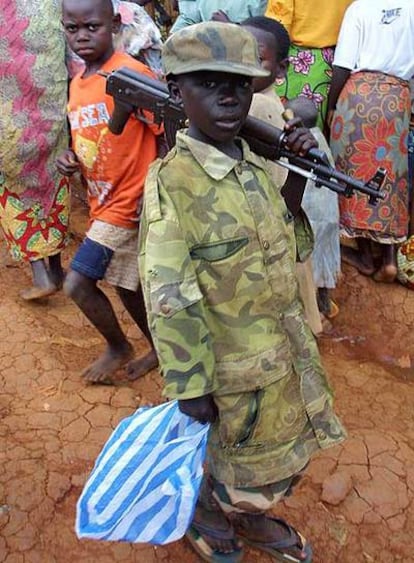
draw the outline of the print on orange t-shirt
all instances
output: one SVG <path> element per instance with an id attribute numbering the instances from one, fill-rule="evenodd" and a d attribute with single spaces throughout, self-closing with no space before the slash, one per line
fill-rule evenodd
<path id="1" fill-rule="evenodd" d="M 156 159 L 156 135 L 161 133 L 163 129 L 156 125 L 146 125 L 132 116 L 128 120 L 122 134 L 118 136 L 109 131 L 108 122 L 114 108 L 113 98 L 105 93 L 106 81 L 105 77 L 97 74 L 83 78 L 79 74 L 71 81 L 68 109 L 74 150 L 81 165 L 82 173 L 87 183 L 91 221 L 98 219 L 113 225 L 129 228 L 136 228 L 138 221 L 138 203 L 142 194 L 148 167 Z M 116 53 L 102 66 L 101 71 L 110 72 L 121 67 L 126 67 L 154 78 L 153 74 L 146 66 L 124 53 Z"/>

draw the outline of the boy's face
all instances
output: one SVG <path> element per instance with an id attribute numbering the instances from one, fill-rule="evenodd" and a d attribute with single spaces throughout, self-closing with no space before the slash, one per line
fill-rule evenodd
<path id="1" fill-rule="evenodd" d="M 277 78 L 282 78 L 286 75 L 287 67 L 287 62 L 285 61 L 279 60 L 276 38 L 272 33 L 253 27 L 245 26 L 246 29 L 254 36 L 257 41 L 261 65 L 264 69 L 269 71 L 270 75 L 266 77 L 254 78 L 254 91 L 259 92 L 265 89 L 274 83 Z"/>
<path id="2" fill-rule="evenodd" d="M 238 134 L 245 120 L 249 110 L 253 93 L 252 79 L 245 76 L 223 72 L 209 71 L 200 71 L 178 76 L 176 82 L 170 84 L 173 95 L 182 101 L 185 112 L 190 121 L 189 135 L 202 141 L 217 146 L 233 142 L 234 137 Z"/>
<path id="3" fill-rule="evenodd" d="M 119 29 L 120 21 L 119 15 L 114 16 L 112 10 L 110 0 L 64 0 L 63 5 L 63 13 L 62 22 L 67 40 L 71 49 L 87 63 L 103 63 L 113 53 L 112 38 L 112 33 L 116 33 Z"/>

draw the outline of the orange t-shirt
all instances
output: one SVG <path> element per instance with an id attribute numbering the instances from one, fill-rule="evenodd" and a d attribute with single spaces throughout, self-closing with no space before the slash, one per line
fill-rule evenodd
<path id="1" fill-rule="evenodd" d="M 71 81 L 68 108 L 74 150 L 81 165 L 82 173 L 88 185 L 88 197 L 90 208 L 90 221 L 98 219 L 113 225 L 129 228 L 136 228 L 138 221 L 138 203 L 142 193 L 149 165 L 156 159 L 156 135 L 163 130 L 155 125 L 147 125 L 138 120 L 134 116 L 130 116 L 121 135 L 115 135 L 110 132 L 107 125 L 114 108 L 113 98 L 105 93 L 106 77 L 96 74 L 84 78 L 79 74 Z M 154 78 L 153 73 L 144 65 L 126 54 L 117 52 L 101 67 L 101 71 L 111 72 L 121 67 L 126 67 Z"/>

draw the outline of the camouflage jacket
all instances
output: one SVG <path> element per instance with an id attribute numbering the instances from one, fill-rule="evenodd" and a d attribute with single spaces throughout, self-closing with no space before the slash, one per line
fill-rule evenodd
<path id="1" fill-rule="evenodd" d="M 255 486 L 281 479 L 302 469 L 314 449 L 330 445 L 343 438 L 342 429 L 331 409 L 331 395 L 320 363 L 316 344 L 304 318 L 295 275 L 296 250 L 291 218 L 280 192 L 271 182 L 262 159 L 253 154 L 243 142 L 243 159 L 238 163 L 210 145 L 194 140 L 181 131 L 177 136 L 177 147 L 162 161 L 154 163 L 147 179 L 140 240 L 140 269 L 150 326 L 165 381 L 165 393 L 169 398 L 189 399 L 212 393 L 219 410 L 219 422 L 214 425 L 210 438 L 210 469 L 217 478 L 238 486 Z"/>

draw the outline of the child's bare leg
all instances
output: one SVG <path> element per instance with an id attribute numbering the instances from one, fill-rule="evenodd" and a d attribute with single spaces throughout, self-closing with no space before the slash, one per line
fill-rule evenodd
<path id="1" fill-rule="evenodd" d="M 58 289 L 61 289 L 63 285 L 64 275 L 64 271 L 62 267 L 61 260 L 61 255 L 60 253 L 49 257 L 49 270 L 50 278 L 54 284 Z"/>
<path id="2" fill-rule="evenodd" d="M 30 261 L 33 279 L 33 286 L 22 291 L 21 290 L 20 296 L 27 301 L 39 299 L 46 297 L 56 292 L 57 288 L 51 279 L 44 259 L 38 259 L 40 260 Z"/>
<path id="3" fill-rule="evenodd" d="M 113 308 L 108 298 L 97 286 L 97 282 L 71 269 L 67 274 L 64 284 L 64 290 L 67 295 L 72 298 L 85 315 L 107 342 L 107 349 L 98 359 L 85 369 L 82 374 L 86 380 L 93 382 L 104 381 L 114 372 L 134 356 L 133 348 L 126 338 L 115 315 Z"/>
<path id="4" fill-rule="evenodd" d="M 136 292 L 119 287 L 116 288 L 119 296 L 125 308 L 138 327 L 147 339 L 151 347 L 151 351 L 142 358 L 130 361 L 127 367 L 127 371 L 129 379 L 134 380 L 144 375 L 149 371 L 157 367 L 158 363 L 157 357 L 153 345 L 151 334 L 148 325 L 143 295 L 140 285 Z"/>

